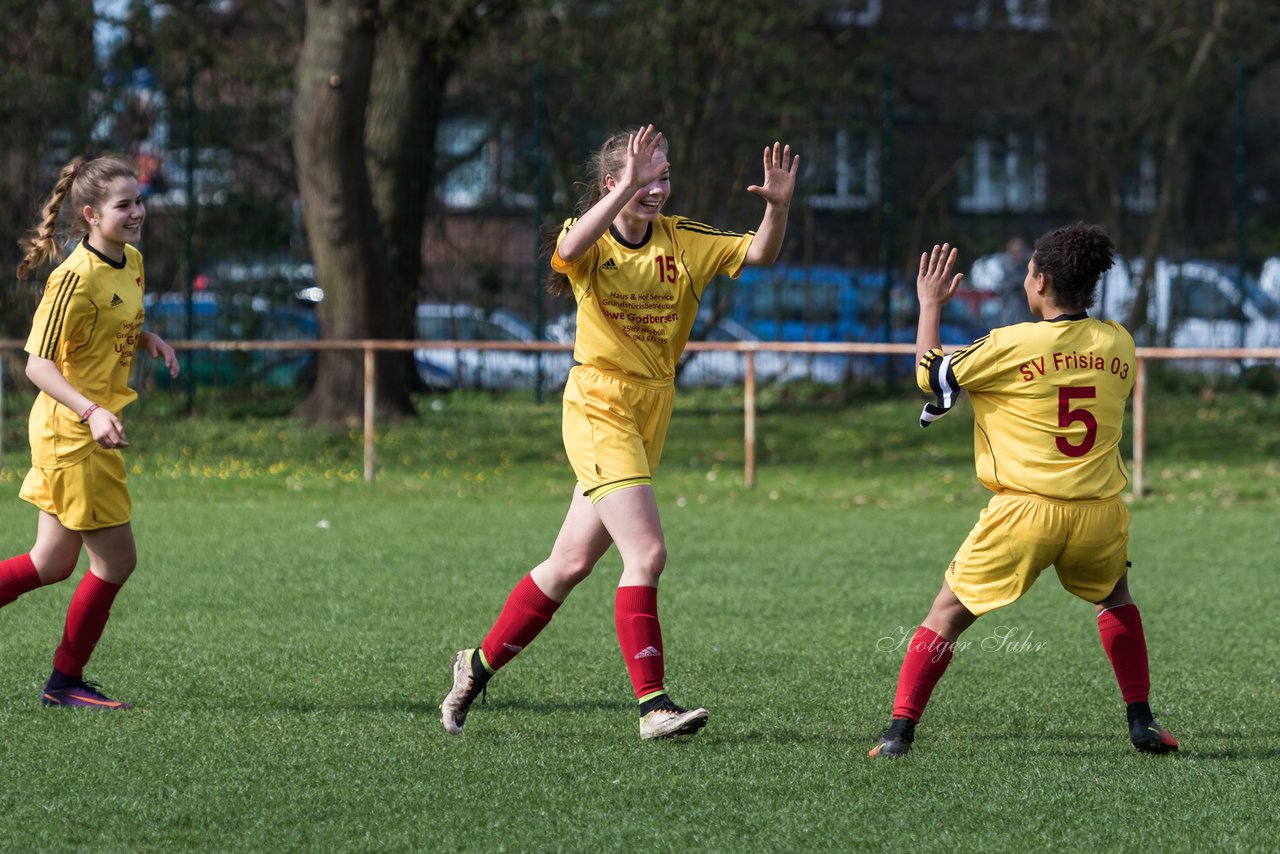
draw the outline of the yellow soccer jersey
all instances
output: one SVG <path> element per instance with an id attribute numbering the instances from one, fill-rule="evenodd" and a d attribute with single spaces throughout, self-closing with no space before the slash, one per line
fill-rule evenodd
<path id="1" fill-rule="evenodd" d="M 612 227 L 580 258 L 570 265 L 555 252 L 551 261 L 553 269 L 569 276 L 578 305 L 574 359 L 580 363 L 658 381 L 673 380 L 676 364 L 688 340 L 703 291 L 713 277 L 722 274 L 738 277 L 755 232 L 739 233 L 724 231 L 678 216 L 658 216 L 645 240 L 635 246 L 621 239 Z M 563 225 L 560 240 L 576 220 L 570 219 Z"/>
<path id="2" fill-rule="evenodd" d="M 126 245 L 124 262 L 118 265 L 83 242 L 50 274 L 25 347 L 28 353 L 55 362 L 71 385 L 91 400 L 117 414 L 137 396 L 128 385 L 137 338 L 143 326 L 144 271 L 141 253 Z M 29 425 L 34 466 L 49 468 L 70 465 L 82 460 L 96 447 L 88 426 L 80 423 L 80 416 L 41 391 L 32 408 Z"/>
<path id="3" fill-rule="evenodd" d="M 1109 498 L 1121 492 L 1129 479 L 1119 450 L 1126 402 L 1134 384 L 1135 348 L 1131 335 L 1115 321 L 1102 322 L 1082 314 L 999 328 L 970 345 L 944 356 L 940 349 L 926 353 L 916 372 L 920 389 L 937 394 L 937 402 L 926 405 L 921 417 L 922 427 L 947 413 L 963 388 L 971 394 L 975 421 L 974 439 L 977 474 L 983 484 L 994 491 L 1011 490 L 1067 500 Z"/>

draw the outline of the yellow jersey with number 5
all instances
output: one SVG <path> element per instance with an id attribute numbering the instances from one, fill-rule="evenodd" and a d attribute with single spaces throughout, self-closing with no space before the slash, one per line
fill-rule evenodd
<path id="1" fill-rule="evenodd" d="M 573 263 L 565 262 L 556 251 L 551 258 L 552 268 L 569 277 L 578 306 L 574 358 L 579 363 L 659 382 L 673 381 L 676 365 L 688 340 L 704 289 L 715 275 L 738 277 L 755 232 L 740 233 L 725 231 L 684 217 L 660 215 L 651 225 L 645 239 L 635 245 L 626 241 L 611 227 L 591 248 Z M 563 238 L 576 220 L 565 221 L 559 240 Z"/>
<path id="2" fill-rule="evenodd" d="M 1126 401 L 1133 388 L 1136 363 L 1134 341 L 1126 329 L 1112 321 L 1102 322 L 1083 313 L 998 328 L 972 344 L 945 355 L 938 349 L 925 354 L 916 372 L 919 388 L 937 395 L 936 402 L 926 405 L 921 416 L 922 427 L 947 414 L 962 390 L 970 392 L 974 413 L 975 462 L 979 479 L 993 491 L 1015 491 L 1064 500 L 1103 499 L 1119 494 L 1129 481 L 1120 450 Z"/>

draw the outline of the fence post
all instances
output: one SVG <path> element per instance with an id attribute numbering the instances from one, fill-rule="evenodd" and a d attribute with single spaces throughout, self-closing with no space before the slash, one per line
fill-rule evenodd
<path id="1" fill-rule="evenodd" d="M 366 483 L 372 483 L 375 476 L 375 423 L 376 389 L 376 360 L 372 342 L 366 341 L 363 348 L 364 358 L 364 420 L 363 424 L 364 454 L 364 479 Z"/>
<path id="2" fill-rule="evenodd" d="M 756 441 L 756 383 L 754 351 L 748 350 L 744 351 L 745 362 L 744 391 L 744 447 L 745 465 L 744 477 L 746 486 L 753 489 L 756 485 L 756 468 L 755 463 Z"/>
<path id="3" fill-rule="evenodd" d="M 1141 356 L 1137 356 L 1134 392 L 1133 425 L 1133 451 L 1134 467 L 1133 490 L 1135 498 L 1142 498 L 1145 493 L 1145 419 L 1146 375 L 1146 360 Z"/>

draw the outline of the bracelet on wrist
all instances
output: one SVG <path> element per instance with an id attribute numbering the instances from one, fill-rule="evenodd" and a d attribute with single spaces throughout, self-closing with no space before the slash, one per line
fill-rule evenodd
<path id="1" fill-rule="evenodd" d="M 91 415 L 101 407 L 97 403 L 93 404 L 85 410 L 80 419 L 80 423 L 86 423 Z"/>

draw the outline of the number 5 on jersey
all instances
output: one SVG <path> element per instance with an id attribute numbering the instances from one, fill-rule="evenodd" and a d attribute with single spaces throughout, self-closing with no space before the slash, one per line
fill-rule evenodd
<path id="1" fill-rule="evenodd" d="M 1086 433 L 1078 445 L 1072 445 L 1064 435 L 1056 437 L 1057 448 L 1065 455 L 1074 458 L 1086 455 L 1093 447 L 1097 438 L 1098 423 L 1093 413 L 1083 408 L 1071 409 L 1072 401 L 1078 399 L 1093 400 L 1096 396 L 1096 388 L 1092 386 L 1064 387 L 1059 389 L 1058 421 L 1059 427 L 1065 428 L 1076 422 L 1084 423 Z"/>

